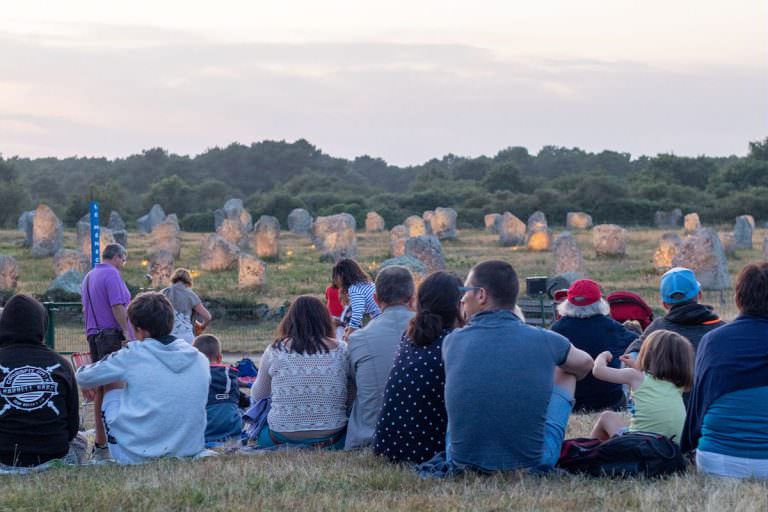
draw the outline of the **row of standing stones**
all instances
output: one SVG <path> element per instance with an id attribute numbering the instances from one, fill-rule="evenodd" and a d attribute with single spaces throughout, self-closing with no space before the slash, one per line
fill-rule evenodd
<path id="1" fill-rule="evenodd" d="M 275 217 L 262 215 L 255 224 L 240 199 L 231 199 L 214 212 L 215 232 L 205 237 L 200 246 L 200 270 L 212 271 L 238 268 L 238 286 L 243 287 L 260 287 L 266 284 L 267 262 L 279 259 L 280 222 Z M 524 222 L 509 212 L 485 215 L 486 230 L 497 235 L 499 244 L 506 247 L 526 247 L 531 251 L 553 251 L 556 274 L 571 273 L 586 275 L 583 254 L 570 231 L 592 229 L 592 244 L 597 257 L 623 257 L 626 253 L 628 231 L 614 224 L 593 225 L 591 216 L 583 212 L 568 212 L 566 219 L 567 230 L 554 237 L 543 212 L 536 211 Z M 738 217 L 733 232 L 719 235 L 702 226 L 696 213 L 683 216 L 679 209 L 668 212 L 657 212 L 656 222 L 659 227 L 672 228 L 683 224 L 685 239 L 673 232 L 663 234 L 654 255 L 654 265 L 660 272 L 676 265 L 694 269 L 705 289 L 724 289 L 730 286 L 726 255 L 740 249 L 751 249 L 754 220 L 749 214 Z M 63 224 L 48 206 L 41 204 L 35 210 L 22 213 L 18 225 L 34 258 L 52 256 L 56 278 L 48 291 L 64 290 L 78 295 L 83 276 L 90 267 L 90 220 L 86 214 L 77 224 L 77 250 L 63 248 Z M 457 214 L 454 209 L 438 207 L 419 216 L 411 216 L 390 230 L 390 258 L 379 266 L 404 265 L 421 276 L 446 267 L 441 240 L 455 240 L 459 234 L 456 228 Z M 314 218 L 305 209 L 294 209 L 287 217 L 288 230 L 295 234 L 309 237 L 323 260 L 335 261 L 341 258 L 357 256 L 356 223 L 354 217 L 346 213 Z M 148 275 L 152 287 L 166 286 L 181 252 L 180 226 L 176 214 L 167 215 L 160 205 L 154 205 L 147 214 L 136 220 L 139 232 L 150 237 L 151 243 L 147 255 Z M 108 244 L 117 242 L 127 247 L 127 229 L 118 212 L 111 212 L 107 225 L 101 228 L 101 251 Z M 0 255 L 0 290 L 14 290 L 18 279 L 18 265 L 13 257 Z M 382 232 L 386 230 L 384 219 L 377 212 L 368 212 L 365 223 L 366 232 Z M 768 236 L 764 242 L 764 254 L 768 260 Z"/>

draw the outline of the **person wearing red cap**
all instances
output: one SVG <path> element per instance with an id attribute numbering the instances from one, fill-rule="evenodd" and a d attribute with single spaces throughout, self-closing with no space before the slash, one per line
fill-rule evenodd
<path id="1" fill-rule="evenodd" d="M 610 317 L 610 309 L 597 282 L 587 279 L 582 279 L 574 282 L 568 290 L 566 299 L 558 305 L 558 312 L 561 318 L 552 325 L 552 330 L 564 336 L 576 347 L 586 352 L 594 358 L 604 351 L 608 351 L 614 356 L 610 366 L 618 368 L 620 363 L 618 358 L 637 335 Z M 607 409 L 621 409 L 625 403 L 625 398 L 621 385 L 600 381 L 591 374 L 576 384 L 574 411 L 597 411 Z"/>

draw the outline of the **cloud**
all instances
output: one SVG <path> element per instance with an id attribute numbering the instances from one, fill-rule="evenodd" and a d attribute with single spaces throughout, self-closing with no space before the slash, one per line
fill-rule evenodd
<path id="1" fill-rule="evenodd" d="M 215 43 L 190 34 L 111 26 L 94 28 L 83 45 L 72 35 L 42 41 L 24 36 L 0 34 L 0 149 L 5 155 L 40 156 L 95 155 L 122 156 L 160 145 L 176 153 L 200 153 L 210 146 L 267 139 L 307 139 L 328 153 L 348 157 L 367 153 L 401 165 L 421 162 L 450 152 L 467 155 L 491 154 L 508 145 L 522 145 L 534 150 L 546 144 L 577 146 L 593 150 L 612 149 L 647 155 L 671 150 L 679 154 L 716 154 L 745 153 L 747 142 L 768 134 L 766 86 L 768 78 L 765 67 L 709 67 L 672 71 L 631 62 L 604 62 L 592 60 L 505 59 L 483 48 L 460 45 L 380 43 L 233 44 Z M 101 39 L 125 44 L 93 44 Z"/>

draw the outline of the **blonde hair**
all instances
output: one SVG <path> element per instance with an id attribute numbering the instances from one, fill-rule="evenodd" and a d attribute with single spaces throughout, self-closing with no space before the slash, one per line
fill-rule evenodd
<path id="1" fill-rule="evenodd" d="M 190 287 L 192 287 L 192 278 L 191 274 L 189 270 L 185 268 L 176 268 L 171 277 L 171 283 L 181 282 L 185 284 Z"/>
<path id="2" fill-rule="evenodd" d="M 650 334 L 643 342 L 637 359 L 639 368 L 657 379 L 667 381 L 684 390 L 689 390 L 693 383 L 694 361 L 694 349 L 689 340 L 677 333 L 666 330 L 658 330 Z"/>

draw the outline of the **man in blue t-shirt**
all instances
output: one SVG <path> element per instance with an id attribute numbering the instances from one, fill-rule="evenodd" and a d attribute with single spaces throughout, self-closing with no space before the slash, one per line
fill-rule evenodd
<path id="1" fill-rule="evenodd" d="M 448 416 L 447 461 L 453 468 L 467 467 L 484 471 L 527 469 L 546 470 L 552 468 L 557 461 L 572 407 L 576 382 L 591 372 L 593 361 L 587 353 L 572 346 L 566 338 L 553 332 L 529 326 L 513 314 L 519 287 L 517 274 L 510 264 L 493 259 L 479 264 L 470 271 L 465 283 L 462 304 L 469 324 L 445 337 L 443 349 L 446 376 L 445 399 Z"/>

